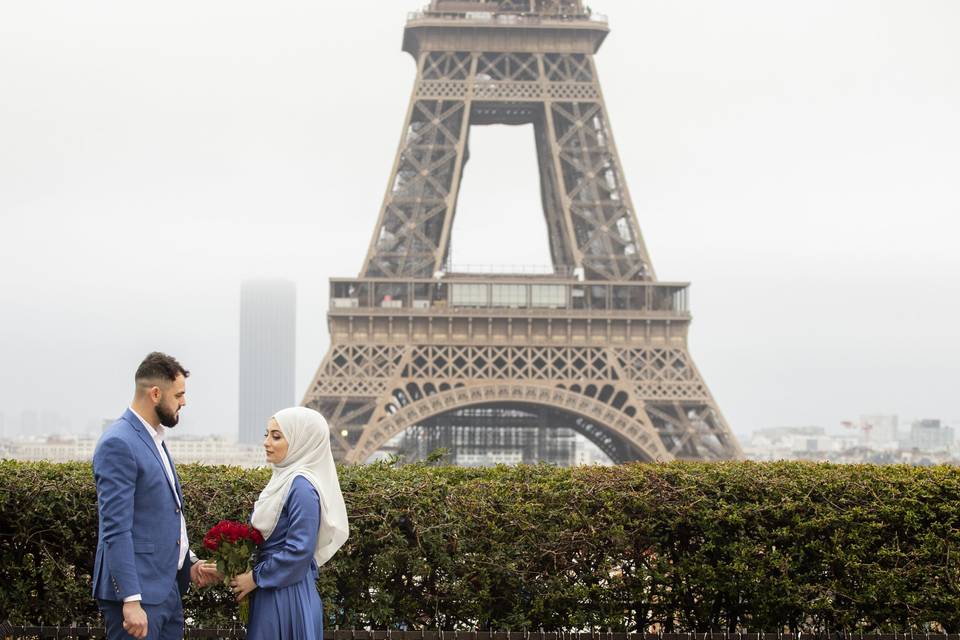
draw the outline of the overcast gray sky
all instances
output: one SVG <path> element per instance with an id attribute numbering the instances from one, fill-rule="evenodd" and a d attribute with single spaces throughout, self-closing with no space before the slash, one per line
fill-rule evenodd
<path id="1" fill-rule="evenodd" d="M 279 1 L 0 0 L 0 405 L 9 435 L 26 409 L 59 411 L 77 431 L 120 413 L 131 396 L 133 371 L 145 352 L 162 348 L 191 368 L 183 432 L 236 434 L 239 282 L 247 276 L 284 276 L 298 283 L 297 400 L 302 396 L 329 344 L 325 318 L 328 277 L 357 275 L 378 214 L 415 74 L 413 61 L 399 50 L 404 20 L 417 1 L 323 2 Z M 610 15 L 612 31 L 597 59 L 614 132 L 644 235 L 661 280 L 692 281 L 691 352 L 735 431 L 743 435 L 764 426 L 817 424 L 828 427 L 870 412 L 960 420 L 960 295 L 960 4 L 954 0 L 594 0 L 593 11 Z M 545 264 L 548 259 L 531 128 L 475 127 L 452 241 L 456 264 Z"/>

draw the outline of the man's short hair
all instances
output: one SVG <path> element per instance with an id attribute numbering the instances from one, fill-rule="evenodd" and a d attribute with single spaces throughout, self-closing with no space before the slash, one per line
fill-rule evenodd
<path id="1" fill-rule="evenodd" d="M 185 378 L 191 374 L 173 357 L 161 352 L 152 352 L 146 356 L 136 371 L 135 380 L 138 383 L 150 381 L 164 380 L 174 382 L 179 374 Z"/>

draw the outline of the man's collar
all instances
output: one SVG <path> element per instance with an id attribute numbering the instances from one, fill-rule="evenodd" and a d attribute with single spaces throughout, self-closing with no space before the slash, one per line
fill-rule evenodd
<path id="1" fill-rule="evenodd" d="M 130 410 L 142 423 L 146 428 L 151 437 L 156 441 L 162 441 L 165 433 L 165 428 L 161 425 L 156 428 L 156 429 L 131 407 Z"/>

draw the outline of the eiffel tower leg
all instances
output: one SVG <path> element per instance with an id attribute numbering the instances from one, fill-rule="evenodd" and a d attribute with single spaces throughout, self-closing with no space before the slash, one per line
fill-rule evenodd
<path id="1" fill-rule="evenodd" d="M 392 363 L 399 357 L 396 348 L 332 345 L 320 366 L 313 383 L 303 399 L 302 405 L 315 409 L 325 416 L 330 427 L 332 453 L 336 460 L 343 460 L 353 448 L 353 444 L 373 417 L 380 397 L 386 392 L 387 384 L 385 380 L 369 374 L 393 371 Z"/>
<path id="2" fill-rule="evenodd" d="M 664 446 L 672 457 L 699 460 L 723 460 L 740 458 L 744 455 L 683 343 L 674 347 L 652 346 L 644 348 L 614 349 L 612 356 L 624 378 L 630 380 L 634 397 L 643 404 L 647 418 L 659 435 Z"/>
<path id="3" fill-rule="evenodd" d="M 363 271 L 367 277 L 431 277 L 442 265 L 446 255 L 462 170 L 466 155 L 470 108 L 466 79 L 471 76 L 475 61 L 472 55 L 455 52 L 427 52 L 420 55 L 417 81 L 405 124 L 404 131 L 377 226 L 369 248 Z M 432 93 L 422 80 L 448 76 L 460 81 L 459 90 Z"/>
<path id="4" fill-rule="evenodd" d="M 584 268 L 588 279 L 655 279 L 653 267 L 638 227 L 609 125 L 596 70 L 591 56 L 572 54 L 544 54 L 539 57 L 543 90 L 545 129 L 542 143 L 549 151 L 549 161 L 541 155 L 541 175 L 556 176 L 555 185 L 568 237 L 575 239 L 576 263 Z"/>

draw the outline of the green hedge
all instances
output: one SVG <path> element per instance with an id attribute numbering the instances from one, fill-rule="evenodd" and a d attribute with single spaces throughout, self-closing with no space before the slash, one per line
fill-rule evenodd
<path id="1" fill-rule="evenodd" d="M 543 465 L 486 469 L 375 465 L 340 469 L 352 530 L 347 544 L 322 571 L 318 582 L 329 627 L 635 631 L 658 625 L 662 631 L 753 630 L 825 631 L 960 630 L 960 471 L 951 467 L 853 466 L 789 463 L 670 464 L 562 469 Z M 0 614 L 15 623 L 86 624 L 98 619 L 89 584 L 97 536 L 95 491 L 89 464 L 58 465 L 0 461 Z M 197 552 L 205 529 L 222 518 L 245 519 L 268 473 L 234 468 L 183 465 L 179 468 L 185 489 L 189 535 Z M 189 594 L 185 613 L 199 626 L 228 622 L 236 611 L 222 588 Z"/>

